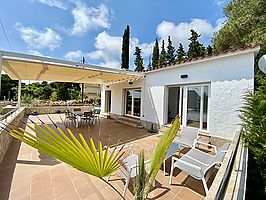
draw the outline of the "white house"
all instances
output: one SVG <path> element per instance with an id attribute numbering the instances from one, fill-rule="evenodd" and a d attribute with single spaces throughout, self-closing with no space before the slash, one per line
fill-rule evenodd
<path id="1" fill-rule="evenodd" d="M 142 77 L 138 79 L 110 84 L 104 84 L 101 91 L 102 103 L 102 110 L 110 112 L 112 117 L 117 118 L 124 116 L 139 119 L 144 126 L 148 128 L 153 124 L 160 126 L 170 123 L 176 115 L 181 116 L 182 121 L 182 125 L 196 127 L 213 135 L 231 139 L 240 126 L 239 110 L 243 105 L 243 97 L 248 90 L 253 91 L 254 85 L 254 70 L 255 56 L 259 50 L 259 46 L 253 46 L 226 52 L 214 55 L 173 64 L 142 72 Z"/>

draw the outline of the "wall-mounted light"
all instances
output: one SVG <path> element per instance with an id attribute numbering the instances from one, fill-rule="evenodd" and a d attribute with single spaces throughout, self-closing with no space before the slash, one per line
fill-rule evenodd
<path id="1" fill-rule="evenodd" d="M 188 78 L 188 74 L 182 74 L 179 76 L 183 79 Z"/>
<path id="2" fill-rule="evenodd" d="M 133 83 L 133 81 L 128 81 L 128 82 L 131 86 Z"/>
<path id="3" fill-rule="evenodd" d="M 106 88 L 109 88 L 109 85 L 107 85 Z"/>

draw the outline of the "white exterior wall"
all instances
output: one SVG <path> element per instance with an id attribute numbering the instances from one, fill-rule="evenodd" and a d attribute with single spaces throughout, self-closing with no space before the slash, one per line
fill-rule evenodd
<path id="1" fill-rule="evenodd" d="M 158 119 L 160 124 L 166 123 L 168 110 L 167 105 L 168 102 L 167 85 L 185 85 L 206 83 L 210 84 L 209 91 L 210 89 L 209 106 L 209 132 L 210 134 L 227 138 L 232 138 L 234 134 L 239 127 L 240 122 L 238 109 L 242 108 L 243 102 L 243 95 L 249 90 L 253 90 L 254 82 L 254 52 L 251 53 L 231 56 L 213 60 L 170 68 L 166 70 L 161 70 L 156 72 L 148 73 L 146 80 L 146 89 L 152 92 L 150 98 L 145 101 L 145 110 L 144 114 L 147 121 L 157 122 L 156 118 Z M 179 78 L 181 74 L 188 74 L 188 78 L 184 79 Z M 156 107 L 156 117 L 153 110 L 153 109 L 150 105 L 154 104 Z"/>
<path id="2" fill-rule="evenodd" d="M 102 111 L 105 111 L 105 90 L 108 91 L 108 90 L 111 91 L 111 109 L 110 113 L 112 113 L 118 115 L 124 115 L 124 91 L 125 89 L 134 88 L 141 88 L 141 91 L 143 91 L 143 86 L 142 87 L 143 81 L 141 80 L 136 80 L 138 81 L 134 81 L 133 84 L 129 84 L 128 82 L 124 82 L 113 84 L 108 85 L 110 87 L 106 87 L 108 86 L 106 85 L 102 87 L 101 94 L 102 104 L 101 109 L 102 107 Z M 142 117 L 143 105 L 144 98 L 143 96 L 143 92 L 141 94 L 141 115 Z"/>
<path id="3" fill-rule="evenodd" d="M 253 90 L 254 82 L 254 52 L 248 52 L 248 53 L 222 57 L 211 60 L 212 59 L 196 63 L 192 63 L 184 65 L 180 65 L 162 70 L 154 71 L 146 74 L 146 78 L 137 81 L 130 85 L 126 82 L 108 85 L 110 87 L 106 89 L 112 91 L 111 98 L 111 113 L 122 115 L 124 114 L 124 98 L 123 89 L 130 88 L 137 88 L 141 87 L 142 95 L 141 118 L 143 120 L 159 124 L 161 125 L 167 123 L 168 103 L 168 85 L 181 85 L 200 84 L 205 83 L 210 84 L 209 100 L 208 104 L 209 114 L 208 118 L 209 128 L 209 133 L 214 135 L 231 139 L 236 131 L 239 127 L 240 122 L 238 109 L 242 108 L 243 102 L 243 95 L 249 90 Z M 188 78 L 184 79 L 179 78 L 181 74 L 188 74 Z M 102 93 L 102 100 L 104 100 L 104 96 Z"/>

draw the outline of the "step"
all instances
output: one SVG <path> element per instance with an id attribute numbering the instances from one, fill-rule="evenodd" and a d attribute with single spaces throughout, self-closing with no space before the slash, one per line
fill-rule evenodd
<path id="1" fill-rule="evenodd" d="M 135 123 L 140 123 L 140 119 L 132 117 L 126 116 L 121 116 L 117 119 L 119 119 L 132 122 Z"/>
<path id="2" fill-rule="evenodd" d="M 116 119 L 116 121 L 117 121 L 124 124 L 136 127 L 139 123 L 140 125 L 140 120 L 138 119 L 133 118 L 125 116 L 123 116 Z"/>

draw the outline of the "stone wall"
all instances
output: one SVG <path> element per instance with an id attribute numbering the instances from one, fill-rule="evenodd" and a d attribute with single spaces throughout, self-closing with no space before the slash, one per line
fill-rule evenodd
<path id="1" fill-rule="evenodd" d="M 63 112 L 66 110 L 68 110 L 72 111 L 76 108 L 80 108 L 82 112 L 83 111 L 89 111 L 93 109 L 95 107 L 86 105 L 87 106 L 53 106 L 37 107 L 27 107 L 25 111 L 25 114 L 28 115 L 32 114 L 33 112 L 37 112 L 37 114 L 51 114 Z"/>
<path id="2" fill-rule="evenodd" d="M 4 126 L 3 123 L 6 124 L 7 124 L 6 130 L 12 130 L 13 129 L 20 126 L 21 125 L 20 122 L 23 118 L 24 117 L 25 109 L 23 108 L 21 108 L 19 109 L 11 115 L 7 117 L 7 119 L 2 121 L 1 124 L 2 128 Z M 1 129 L 0 132 L 0 164 L 2 160 L 12 140 L 12 136 L 9 135 L 5 130 Z"/>

